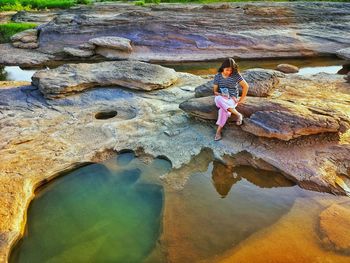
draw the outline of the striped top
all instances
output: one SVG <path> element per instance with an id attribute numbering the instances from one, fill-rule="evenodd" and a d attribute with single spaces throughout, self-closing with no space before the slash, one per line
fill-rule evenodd
<path id="1" fill-rule="evenodd" d="M 233 96 L 237 98 L 239 97 L 239 90 L 237 86 L 237 85 L 240 81 L 244 80 L 240 73 L 236 72 L 234 73 L 230 76 L 226 78 L 223 77 L 221 72 L 219 72 L 215 75 L 214 80 L 214 85 L 218 85 L 219 89 L 220 93 L 221 92 L 221 88 L 227 88 L 231 97 Z"/>

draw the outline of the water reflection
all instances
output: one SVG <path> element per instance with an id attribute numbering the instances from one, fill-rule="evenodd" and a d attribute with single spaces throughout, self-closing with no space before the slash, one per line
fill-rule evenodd
<path id="1" fill-rule="evenodd" d="M 285 187 L 289 187 L 295 185 L 294 183 L 287 179 L 279 173 L 270 171 L 259 170 L 248 166 L 241 166 L 235 167 L 230 165 L 226 165 L 221 162 L 217 161 L 213 161 L 212 177 L 212 181 L 216 191 L 220 194 L 222 198 L 225 198 L 231 190 L 232 186 L 244 178 L 245 179 L 256 186 L 262 188 Z"/>

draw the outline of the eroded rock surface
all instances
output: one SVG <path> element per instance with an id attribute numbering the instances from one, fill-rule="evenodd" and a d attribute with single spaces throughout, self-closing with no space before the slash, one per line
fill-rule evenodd
<path id="1" fill-rule="evenodd" d="M 47 97 L 60 97 L 79 92 L 86 89 L 95 87 L 116 85 L 132 89 L 149 91 L 151 90 L 165 88 L 175 83 L 178 77 L 174 70 L 160 66 L 136 61 L 119 61 L 117 62 L 106 62 L 91 64 L 82 63 L 78 64 L 66 64 L 54 69 L 38 71 L 32 76 L 32 84 L 38 87 L 43 94 Z"/>
<path id="2" fill-rule="evenodd" d="M 245 3 L 237 3 L 205 5 L 195 4 L 188 5 L 170 4 L 143 7 L 122 3 L 95 3 L 90 6 L 81 6 L 56 13 L 52 12 L 41 16 L 34 12 L 25 12 L 17 15 L 14 21 L 45 21 L 53 19 L 48 23 L 39 26 L 39 48 L 41 52 L 61 56 L 65 48 L 76 48 L 94 38 L 115 37 L 129 39 L 132 43 L 132 51 L 122 52 L 110 47 L 98 48 L 97 53 L 110 59 L 129 59 L 147 61 L 192 61 L 215 60 L 228 57 L 243 58 L 270 58 L 322 56 L 326 54 L 336 54 L 337 50 L 348 48 L 350 44 L 349 29 L 350 8 L 348 3 L 323 2 L 315 4 L 299 2 L 273 2 Z M 220 11 L 220 20 L 212 13 Z M 65 54 L 68 58 L 75 59 L 71 55 Z M 0 58 L 3 52 L 0 48 Z M 91 56 L 91 60 L 98 59 Z"/>
<path id="3" fill-rule="evenodd" d="M 288 142 L 255 136 L 233 125 L 225 127 L 222 140 L 214 143 L 215 123 L 197 121 L 191 118 L 177 106 L 182 102 L 194 98 L 194 88 L 206 82 L 204 78 L 184 73 L 176 73 L 177 81 L 166 89 L 154 90 L 146 92 L 114 86 L 88 90 L 60 98 L 47 100 L 36 86 L 28 86 L 0 89 L 0 124 L 2 135 L 0 141 L 0 261 L 6 260 L 12 243 L 20 236 L 25 212 L 36 186 L 53 178 L 61 171 L 92 161 L 102 161 L 112 150 L 119 151 L 125 149 L 141 149 L 147 154 L 154 156 L 166 156 L 172 163 L 174 169 L 179 169 L 188 163 L 204 149 L 211 148 L 216 159 L 242 152 L 249 153 L 261 162 L 270 170 L 280 171 L 294 182 L 306 188 L 344 194 L 345 190 L 336 183 L 341 176 L 348 177 L 350 152 L 349 145 L 350 139 L 349 131 L 335 138 L 329 134 L 304 136 Z M 348 85 L 340 75 L 321 74 L 315 76 L 305 77 L 289 75 L 281 80 L 269 99 L 288 101 L 296 107 L 305 105 L 309 110 L 312 104 L 318 112 L 320 103 L 349 116 L 349 92 Z M 186 181 L 186 173 L 183 179 L 173 178 L 170 174 L 165 176 L 167 184 L 181 187 Z M 106 119 L 96 119 L 97 113 L 118 112 Z M 251 98 L 258 100 L 262 98 Z"/>

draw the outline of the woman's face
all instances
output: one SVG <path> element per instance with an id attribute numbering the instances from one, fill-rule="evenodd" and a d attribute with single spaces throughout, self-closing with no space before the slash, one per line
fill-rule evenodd
<path id="1" fill-rule="evenodd" d="M 231 67 L 228 67 L 223 69 L 223 74 L 226 76 L 228 76 L 232 74 L 232 70 L 233 71 Z"/>

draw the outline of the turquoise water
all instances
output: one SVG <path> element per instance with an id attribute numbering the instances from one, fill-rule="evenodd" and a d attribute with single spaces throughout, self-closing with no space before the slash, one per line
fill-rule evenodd
<path id="1" fill-rule="evenodd" d="M 44 187 L 40 190 L 29 208 L 27 226 L 24 238 L 18 244 L 12 254 L 10 262 L 23 262 L 27 263 L 52 262 L 142 262 L 154 248 L 161 230 L 161 219 L 164 195 L 162 185 L 141 180 L 141 176 L 151 178 L 154 171 L 166 171 L 170 167 L 168 162 L 157 158 L 147 169 L 143 169 L 144 165 L 130 153 L 125 153 L 109 161 L 105 164 L 92 164 L 69 173 Z"/>

